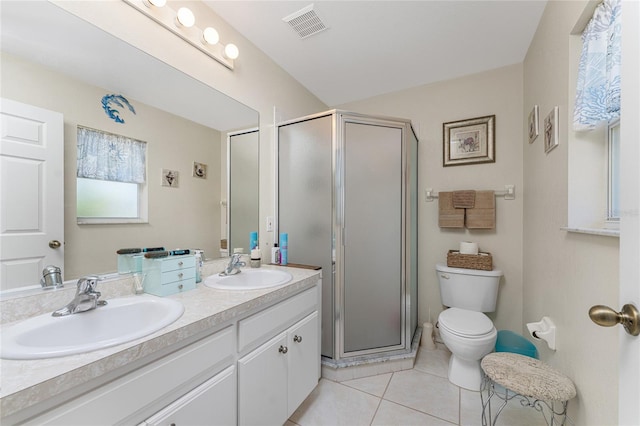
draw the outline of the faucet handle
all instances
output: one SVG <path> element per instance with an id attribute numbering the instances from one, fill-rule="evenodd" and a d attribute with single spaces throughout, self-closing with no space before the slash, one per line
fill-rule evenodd
<path id="1" fill-rule="evenodd" d="M 99 278 L 96 276 L 85 276 L 87 277 L 80 278 L 77 283 L 77 294 L 86 293 L 92 293 L 96 292 L 97 282 L 98 284 Z"/>

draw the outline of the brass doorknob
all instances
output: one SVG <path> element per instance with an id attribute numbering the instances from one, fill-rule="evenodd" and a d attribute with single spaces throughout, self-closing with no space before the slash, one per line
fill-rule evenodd
<path id="1" fill-rule="evenodd" d="M 55 249 L 61 247 L 61 242 L 57 240 L 50 240 L 48 244 L 50 248 Z"/>
<path id="2" fill-rule="evenodd" d="M 625 304 L 623 307 L 621 312 L 617 312 L 611 308 L 603 305 L 596 305 L 590 308 L 589 313 L 590 318 L 598 325 L 608 327 L 614 326 L 618 324 L 622 324 L 626 331 L 630 334 L 634 336 L 640 335 L 640 313 L 636 307 L 632 304 Z"/>

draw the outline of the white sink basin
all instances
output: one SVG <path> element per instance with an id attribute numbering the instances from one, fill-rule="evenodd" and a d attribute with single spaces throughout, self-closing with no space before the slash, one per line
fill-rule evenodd
<path id="1" fill-rule="evenodd" d="M 288 282 L 292 279 L 292 275 L 285 271 L 269 269 L 243 269 L 240 273 L 228 276 L 211 275 L 204 280 L 205 286 L 216 289 L 233 290 L 252 290 L 268 288 L 284 284 Z"/>
<path id="2" fill-rule="evenodd" d="M 86 312 L 60 317 L 54 317 L 49 313 L 34 317 L 3 328 L 1 338 L 0 357 L 6 359 L 39 359 L 57 357 L 87 352 L 120 344 L 140 338 L 155 332 L 176 321 L 184 313 L 184 307 L 179 301 L 146 295 L 112 299 L 108 300 L 108 304 Z"/>

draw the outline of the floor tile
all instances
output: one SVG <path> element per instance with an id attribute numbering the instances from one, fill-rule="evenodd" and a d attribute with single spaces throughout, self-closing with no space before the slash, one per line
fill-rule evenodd
<path id="1" fill-rule="evenodd" d="M 446 348 L 438 347 L 438 349 L 432 350 L 427 350 L 420 348 L 417 355 L 414 369 L 427 373 L 446 378 L 448 377 L 448 366 L 451 353 Z"/>
<path id="2" fill-rule="evenodd" d="M 392 375 L 392 373 L 387 373 L 368 377 L 341 382 L 343 385 L 348 386 L 378 397 L 382 397 L 388 385 Z"/>
<path id="3" fill-rule="evenodd" d="M 381 399 L 368 394 L 332 381 L 321 379 L 318 385 L 311 394 L 295 412 L 291 417 L 291 421 L 301 426 L 324 425 L 333 426 L 346 425 L 351 426 L 370 425 Z"/>
<path id="4" fill-rule="evenodd" d="M 371 425 L 378 426 L 452 426 L 453 424 L 429 415 L 383 399 Z"/>
<path id="5" fill-rule="evenodd" d="M 382 398 L 454 423 L 459 423 L 459 388 L 448 381 L 448 379 L 428 374 L 415 370 L 408 370 L 394 373 L 386 392 Z"/>
<path id="6" fill-rule="evenodd" d="M 546 425 L 543 415 L 532 408 L 521 406 L 518 397 L 510 401 L 500 414 L 498 418 L 497 426 L 541 426 Z M 460 424 L 466 426 L 481 426 L 482 405 L 479 392 L 475 392 L 461 389 L 460 402 Z M 494 415 L 502 403 L 495 395 L 492 400 L 492 407 Z"/>

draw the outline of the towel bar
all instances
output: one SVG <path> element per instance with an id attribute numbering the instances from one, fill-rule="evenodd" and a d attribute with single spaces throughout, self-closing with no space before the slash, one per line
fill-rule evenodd
<path id="1" fill-rule="evenodd" d="M 496 197 L 504 197 L 505 200 L 515 200 L 515 185 L 505 185 L 503 190 L 498 190 L 494 191 Z M 432 188 L 426 188 L 425 191 L 425 202 L 432 202 L 438 198 L 438 193 L 434 192 Z"/>

